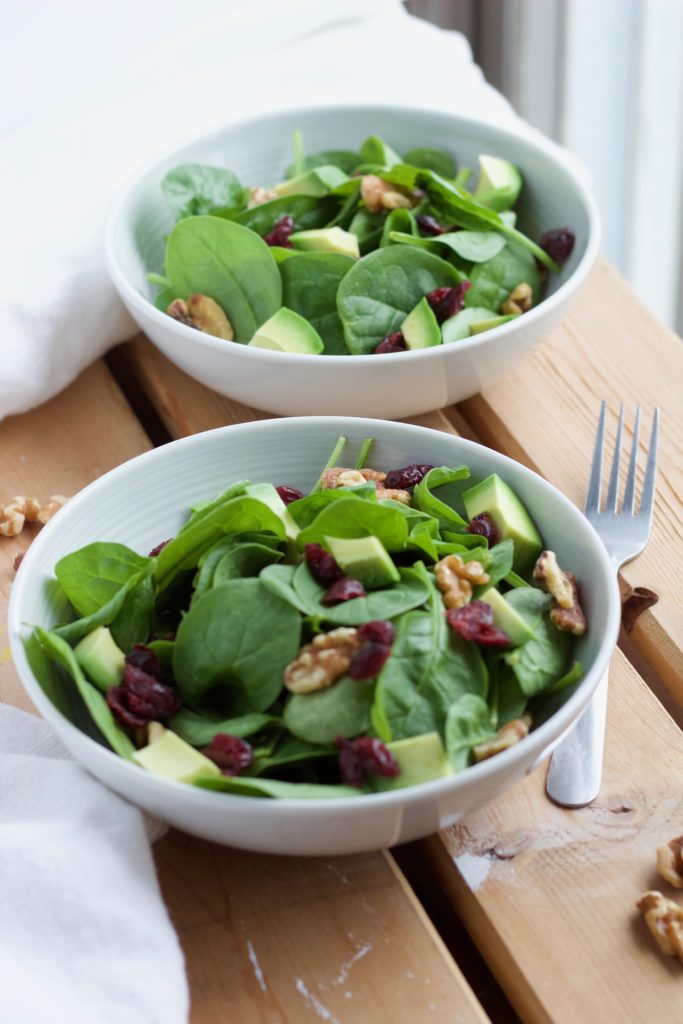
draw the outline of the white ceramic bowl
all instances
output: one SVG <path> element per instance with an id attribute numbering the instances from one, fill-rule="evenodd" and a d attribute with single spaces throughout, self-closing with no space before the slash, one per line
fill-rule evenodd
<path id="1" fill-rule="evenodd" d="M 578 510 L 551 485 L 519 464 L 474 443 L 420 427 L 383 421 L 334 418 L 298 418 L 228 426 L 167 444 L 118 467 L 83 490 L 41 532 L 28 551 L 12 587 L 9 609 L 9 641 L 19 675 L 33 701 L 77 759 L 112 789 L 183 830 L 222 843 L 257 851 L 303 855 L 334 855 L 377 849 L 432 833 L 487 802 L 539 763 L 579 714 L 606 668 L 617 636 L 621 603 L 615 577 L 599 537 Z M 393 467 L 418 462 L 449 465 L 468 464 L 475 479 L 497 471 L 516 490 L 541 528 L 546 544 L 558 553 L 560 563 L 577 573 L 590 630 L 577 644 L 576 653 L 587 667 L 584 681 L 554 715 L 517 746 L 458 775 L 396 792 L 325 801 L 255 799 L 206 791 L 155 776 L 116 755 L 72 724 L 61 710 L 70 707 L 63 694 L 72 692 L 49 662 L 28 656 L 23 642 L 30 634 L 29 623 L 49 627 L 64 619 L 68 609 L 54 582 L 53 567 L 62 556 L 94 540 L 120 541 L 143 553 L 177 531 L 191 503 L 213 496 L 232 481 L 246 477 L 310 489 L 339 435 L 346 434 L 353 449 L 367 435 L 376 438 L 371 463 L 378 467 Z M 47 697 L 37 675 L 54 699 Z"/>
<path id="2" fill-rule="evenodd" d="M 561 320 L 596 258 L 600 233 L 597 209 L 584 181 L 550 144 L 522 137 L 498 127 L 444 113 L 384 106 L 342 106 L 292 110 L 234 124 L 174 149 L 143 169 L 122 192 L 109 215 L 106 233 L 106 260 L 111 277 L 126 307 L 148 337 L 180 368 L 210 388 L 248 405 L 284 415 L 330 414 L 395 418 L 418 414 L 465 399 L 490 385 L 536 347 Z M 384 356 L 314 356 L 275 352 L 229 343 L 191 329 L 156 309 L 150 300 L 157 291 L 146 282 L 146 273 L 162 269 L 165 237 L 173 225 L 159 187 L 165 172 L 179 163 L 196 162 L 227 166 L 247 184 L 268 184 L 280 179 L 290 159 L 292 131 L 301 128 L 308 152 L 329 148 L 356 148 L 367 135 L 380 134 L 400 152 L 419 145 L 441 145 L 454 153 L 460 166 L 476 167 L 479 153 L 506 157 L 521 167 L 525 184 L 518 207 L 519 227 L 536 239 L 547 229 L 568 226 L 577 234 L 574 251 L 559 275 L 550 275 L 547 297 L 534 310 L 492 332 L 435 348 Z"/>

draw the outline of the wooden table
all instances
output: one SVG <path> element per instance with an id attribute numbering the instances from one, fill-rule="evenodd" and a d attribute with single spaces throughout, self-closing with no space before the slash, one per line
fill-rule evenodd
<path id="1" fill-rule="evenodd" d="M 193 1024 L 233 1021 L 241 1024 L 395 1022 L 606 1024 L 679 1024 L 683 1019 L 683 966 L 661 957 L 632 904 L 641 892 L 657 885 L 653 859 L 656 847 L 683 829 L 683 689 L 683 505 L 681 392 L 683 385 L 683 345 L 636 298 L 608 265 L 600 263 L 571 315 L 539 351 L 493 388 L 459 406 L 418 418 L 422 424 L 472 437 L 535 468 L 581 504 L 599 401 L 608 401 L 610 440 L 614 435 L 619 401 L 632 413 L 639 400 L 647 417 L 658 402 L 663 412 L 660 471 L 653 534 L 646 552 L 623 570 L 623 583 L 650 587 L 660 595 L 659 603 L 641 617 L 612 660 L 604 785 L 596 803 L 580 811 L 561 811 L 544 797 L 544 766 L 483 811 L 438 835 L 395 851 L 337 859 L 301 860 L 250 855 L 170 832 L 155 848 L 161 885 L 185 951 L 191 988 Z M 213 394 L 179 371 L 140 337 L 91 367 L 68 390 L 35 412 L 0 423 L 1 495 L 73 493 L 103 472 L 153 445 L 197 431 L 266 415 Z M 8 657 L 3 612 L 0 616 L 0 700 L 29 707 Z M 31 541 L 29 533 L 0 543 L 0 587 L 5 601 L 13 579 L 13 557 Z"/>

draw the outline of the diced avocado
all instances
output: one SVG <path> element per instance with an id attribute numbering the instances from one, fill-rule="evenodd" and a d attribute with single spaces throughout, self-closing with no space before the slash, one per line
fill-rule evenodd
<path id="1" fill-rule="evenodd" d="M 531 566 L 541 552 L 543 544 L 542 539 L 534 523 L 525 507 L 511 488 L 497 474 L 493 474 L 463 493 L 462 497 L 468 517 L 471 519 L 484 512 L 488 513 L 501 534 L 501 539 L 511 538 L 514 543 L 513 571 L 522 574 Z"/>
<path id="2" fill-rule="evenodd" d="M 105 626 L 101 626 L 84 636 L 74 649 L 74 656 L 81 667 L 92 682 L 100 689 L 105 691 L 110 687 L 120 685 L 125 665 L 125 656 L 113 639 L 109 629 Z"/>
<path id="3" fill-rule="evenodd" d="M 399 764 L 401 771 L 397 777 L 378 777 L 374 779 L 375 788 L 380 791 L 395 790 L 449 776 L 453 774 L 447 755 L 440 736 L 436 731 L 388 743 L 387 747 Z"/>
<path id="4" fill-rule="evenodd" d="M 482 154 L 479 159 L 480 176 L 472 197 L 482 204 L 496 211 L 505 211 L 514 206 L 519 196 L 522 186 L 522 177 L 516 166 L 506 160 Z"/>
<path id="5" fill-rule="evenodd" d="M 493 314 L 491 310 L 484 307 L 473 306 L 464 308 L 443 323 L 441 328 L 443 343 L 446 344 L 469 337 L 471 332 L 471 325 L 479 321 L 491 320 Z"/>
<path id="6" fill-rule="evenodd" d="M 382 543 L 376 536 L 370 536 L 355 538 L 338 538 L 325 536 L 325 541 L 333 557 L 345 575 L 360 581 L 366 589 L 374 589 L 400 581 L 400 574 Z"/>
<path id="7" fill-rule="evenodd" d="M 154 774 L 179 782 L 192 783 L 200 775 L 220 775 L 220 770 L 216 764 L 191 746 L 170 730 L 164 729 L 163 733 L 150 744 L 134 752 L 131 758 L 139 765 Z"/>
<path id="8" fill-rule="evenodd" d="M 341 169 L 333 165 L 323 165 L 274 186 L 274 190 L 279 197 L 295 195 L 306 195 L 316 197 L 323 196 L 347 181 L 349 177 Z"/>
<path id="9" fill-rule="evenodd" d="M 470 335 L 474 335 L 486 332 L 500 326 L 505 323 L 517 318 L 520 314 L 515 313 L 498 316 L 491 316 L 487 319 L 476 320 L 470 324 Z"/>
<path id="10" fill-rule="evenodd" d="M 426 297 L 423 297 L 420 301 L 408 315 L 401 325 L 401 331 L 408 349 L 413 350 L 430 347 L 441 344 L 442 340 L 440 327 Z"/>
<path id="11" fill-rule="evenodd" d="M 296 232 L 289 237 L 294 249 L 336 253 L 341 253 L 352 257 L 359 258 L 360 254 L 358 239 L 356 235 L 337 226 L 333 227 Z"/>
<path id="12" fill-rule="evenodd" d="M 286 505 L 278 493 L 274 485 L 269 482 L 248 484 L 245 488 L 246 494 L 260 501 L 273 511 L 283 522 L 288 541 L 294 541 L 300 532 L 300 529 L 289 512 Z"/>
<path id="13" fill-rule="evenodd" d="M 506 633 L 513 645 L 519 646 L 534 638 L 535 634 L 525 621 L 496 588 L 491 588 L 480 595 L 478 599 L 489 604 L 492 608 L 494 624 Z"/>
<path id="14" fill-rule="evenodd" d="M 260 327 L 249 343 L 250 346 L 291 353 L 316 354 L 323 351 L 323 342 L 315 328 L 303 317 L 286 307 L 282 307 Z"/>
<path id="15" fill-rule="evenodd" d="M 360 148 L 360 154 L 362 162 L 368 164 L 377 164 L 389 168 L 403 161 L 396 151 L 386 143 L 379 136 L 369 136 L 362 144 Z"/>

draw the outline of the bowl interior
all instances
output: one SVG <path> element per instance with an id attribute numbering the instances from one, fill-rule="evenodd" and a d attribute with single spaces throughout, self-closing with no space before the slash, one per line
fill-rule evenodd
<path id="1" fill-rule="evenodd" d="M 565 497 L 535 474 L 499 454 L 459 438 L 414 426 L 375 420 L 322 418 L 265 421 L 222 428 L 166 445 L 124 464 L 85 489 L 42 531 L 27 553 L 13 586 L 9 617 L 10 637 L 17 666 L 31 690 L 36 679 L 54 706 L 79 727 L 97 739 L 77 698 L 52 665 L 30 643 L 25 653 L 21 645 L 31 633 L 28 624 L 49 627 L 68 618 L 68 608 L 54 580 L 53 567 L 61 557 L 94 540 L 119 541 L 143 554 L 178 530 L 191 504 L 214 496 L 231 482 L 245 478 L 310 489 L 341 433 L 349 439 L 343 462 L 355 457 L 363 437 L 376 438 L 370 462 L 373 467 L 388 468 L 416 462 L 449 465 L 468 464 L 474 481 L 498 471 L 518 493 L 539 525 L 546 545 L 557 552 L 561 564 L 574 571 L 581 584 L 582 600 L 591 628 L 576 644 L 575 656 L 583 661 L 587 677 L 597 657 L 613 646 L 618 618 L 618 595 L 603 547 L 587 521 Z"/>
<path id="2" fill-rule="evenodd" d="M 400 153 L 418 146 L 437 146 L 451 151 L 460 167 L 478 168 L 478 155 L 488 154 L 509 159 L 521 168 L 525 185 L 517 207 L 519 228 L 535 239 L 548 229 L 567 225 L 577 234 L 574 251 L 559 275 L 550 275 L 546 295 L 552 295 L 572 274 L 586 253 L 590 234 L 590 216 L 584 192 L 574 173 L 563 165 L 554 152 L 533 141 L 497 127 L 438 112 L 381 106 L 310 108 L 274 114 L 231 125 L 175 149 L 146 168 L 123 195 L 113 214 L 110 230 L 111 254 L 121 275 L 137 294 L 152 300 L 158 290 L 146 281 L 148 271 L 161 272 L 164 259 L 164 239 L 174 224 L 159 189 L 164 174 L 177 164 L 195 162 L 231 168 L 245 185 L 272 184 L 284 177 L 285 168 L 291 161 L 292 131 L 302 130 L 307 153 L 330 148 L 356 149 L 369 134 L 379 134 Z"/>

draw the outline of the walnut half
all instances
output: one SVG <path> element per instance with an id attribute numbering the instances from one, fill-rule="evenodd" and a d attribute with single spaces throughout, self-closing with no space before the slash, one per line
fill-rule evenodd
<path id="1" fill-rule="evenodd" d="M 524 313 L 531 309 L 533 304 L 533 292 L 531 287 L 527 282 L 522 282 L 513 289 L 501 306 L 501 312 L 507 315 Z"/>
<path id="2" fill-rule="evenodd" d="M 407 505 L 410 505 L 410 494 L 407 490 L 385 487 L 386 473 L 367 468 L 361 470 L 341 467 L 333 467 L 323 471 L 322 478 L 322 489 L 334 489 L 342 487 L 354 487 L 369 483 L 374 483 L 377 493 L 378 500 L 387 499 L 395 500 Z"/>
<path id="3" fill-rule="evenodd" d="M 530 715 L 524 714 L 521 718 L 513 720 L 507 723 L 498 730 L 495 738 L 477 745 L 473 749 L 474 762 L 481 762 L 511 747 L 523 739 L 528 735 L 532 722 Z"/>
<path id="4" fill-rule="evenodd" d="M 669 843 L 657 849 L 656 856 L 656 865 L 658 873 L 675 888 L 683 889 L 683 835 L 669 841 Z"/>
<path id="5" fill-rule="evenodd" d="M 577 637 L 586 632 L 586 619 L 580 604 L 577 584 L 573 573 L 563 571 L 560 567 L 554 552 L 546 550 L 541 553 L 534 568 L 533 577 L 542 589 L 552 596 L 550 619 L 559 630 L 570 632 Z"/>
<path id="6" fill-rule="evenodd" d="M 443 594 L 444 605 L 448 609 L 463 607 L 471 601 L 472 597 L 473 585 L 486 585 L 491 580 L 480 562 L 473 560 L 465 563 L 460 555 L 453 554 L 447 556 L 439 561 L 434 568 L 437 585 Z"/>
<path id="7" fill-rule="evenodd" d="M 368 211 L 374 213 L 384 210 L 391 210 L 401 208 L 410 209 L 414 204 L 413 200 L 401 190 L 395 186 L 385 181 L 376 175 L 368 174 L 361 177 L 361 197 Z"/>
<path id="8" fill-rule="evenodd" d="M 41 503 L 37 498 L 22 496 L 15 496 L 6 504 L 0 508 L 0 535 L 10 537 L 18 536 L 26 523 L 37 522 L 44 524 L 69 500 L 62 495 L 52 495 L 46 503 Z"/>
<path id="9" fill-rule="evenodd" d="M 234 332 L 231 324 L 220 305 L 207 295 L 194 294 L 185 300 L 179 298 L 172 301 L 167 310 L 169 315 L 180 322 L 206 333 L 224 340 L 234 340 Z"/>
<path id="10" fill-rule="evenodd" d="M 356 629 L 349 627 L 340 627 L 327 633 L 318 634 L 311 643 L 302 647 L 296 659 L 287 666 L 284 673 L 284 685 L 291 693 L 308 693 L 327 688 L 347 672 L 353 655 L 361 646 L 362 640 Z"/>
<path id="11" fill-rule="evenodd" d="M 641 912 L 650 931 L 657 942 L 662 953 L 668 956 L 678 956 L 683 963 L 683 910 L 673 901 L 664 897 L 659 891 L 648 891 L 642 895 L 636 904 L 637 909 Z"/>

